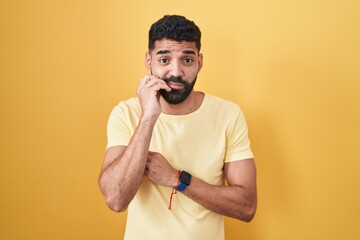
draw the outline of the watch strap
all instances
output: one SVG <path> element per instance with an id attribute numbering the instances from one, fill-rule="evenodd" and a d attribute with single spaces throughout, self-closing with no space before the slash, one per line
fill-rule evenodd
<path id="1" fill-rule="evenodd" d="M 185 188 L 189 185 L 184 184 L 186 183 L 180 182 L 179 183 L 178 187 L 177 185 L 177 190 L 181 192 L 185 190 Z"/>
<path id="2" fill-rule="evenodd" d="M 177 187 L 177 190 L 181 192 L 185 190 L 186 187 L 190 184 L 192 176 L 191 174 L 185 171 L 182 171 L 180 175 L 180 178 L 179 183 Z"/>

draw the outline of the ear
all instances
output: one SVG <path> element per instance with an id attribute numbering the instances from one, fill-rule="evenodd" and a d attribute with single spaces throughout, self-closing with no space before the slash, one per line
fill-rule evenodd
<path id="1" fill-rule="evenodd" d="M 145 57 L 145 67 L 147 68 L 150 73 L 151 71 L 151 56 L 149 52 L 146 52 Z"/>
<path id="2" fill-rule="evenodd" d="M 201 54 L 203 53 L 199 54 L 198 59 L 198 66 L 199 64 L 198 73 L 201 69 L 203 64 L 203 54 Z"/>

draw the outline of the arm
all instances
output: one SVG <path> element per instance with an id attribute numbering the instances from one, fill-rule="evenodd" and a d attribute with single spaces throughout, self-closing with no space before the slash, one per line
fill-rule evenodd
<path id="1" fill-rule="evenodd" d="M 119 212 L 125 210 L 135 195 L 140 186 L 145 169 L 148 151 L 153 129 L 158 117 L 162 111 L 159 103 L 158 94 L 159 89 L 164 89 L 170 92 L 170 89 L 162 79 L 154 79 L 149 83 L 149 76 L 145 76 L 140 83 L 137 93 L 142 109 L 142 115 L 134 134 L 129 142 L 128 146 L 116 146 L 109 148 L 106 152 L 99 180 L 99 184 L 108 206 L 115 211 Z"/>
<path id="2" fill-rule="evenodd" d="M 257 205 L 256 178 L 256 167 L 253 159 L 248 159 L 227 163 L 225 164 L 224 169 L 225 177 L 228 183 L 228 186 L 214 186 L 206 183 L 197 178 L 193 177 L 189 186 L 184 190 L 184 194 L 211 211 L 247 222 L 251 221 L 255 214 Z"/>
<path id="3" fill-rule="evenodd" d="M 109 148 L 106 152 L 100 178 L 99 181 L 100 187 L 105 198 L 107 205 L 113 210 L 117 212 L 124 211 L 135 195 L 141 183 L 144 172 L 146 160 L 147 152 L 149 148 L 150 140 L 152 132 L 152 126 L 141 120 L 128 146 L 116 146 Z"/>
<path id="4" fill-rule="evenodd" d="M 193 176 L 190 185 L 182 192 L 187 196 L 206 208 L 216 213 L 235 218 L 249 223 L 255 215 L 257 204 L 256 179 L 256 167 L 253 159 L 248 159 L 226 163 L 224 166 L 224 172 L 228 185 L 229 186 L 219 186 L 211 185 Z M 147 169 L 145 173 L 150 180 L 161 185 L 176 188 L 177 186 L 177 171 L 171 167 L 165 158 L 160 153 L 153 153 L 148 155 Z"/>

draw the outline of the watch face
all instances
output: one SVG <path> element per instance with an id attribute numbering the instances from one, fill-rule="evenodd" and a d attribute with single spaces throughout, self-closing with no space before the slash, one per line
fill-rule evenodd
<path id="1" fill-rule="evenodd" d="M 181 173 L 180 180 L 181 182 L 187 185 L 189 185 L 191 180 L 191 175 L 185 171 L 182 171 Z"/>

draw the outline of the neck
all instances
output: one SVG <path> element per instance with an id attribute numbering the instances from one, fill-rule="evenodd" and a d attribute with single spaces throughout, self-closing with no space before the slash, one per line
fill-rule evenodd
<path id="1" fill-rule="evenodd" d="M 202 101 L 204 97 L 204 95 L 202 92 L 198 92 L 192 91 L 188 97 L 182 102 L 178 104 L 170 104 L 165 101 L 161 96 L 160 101 L 160 102 L 162 109 L 162 113 L 170 115 L 185 115 L 195 111 L 201 106 Z"/>

